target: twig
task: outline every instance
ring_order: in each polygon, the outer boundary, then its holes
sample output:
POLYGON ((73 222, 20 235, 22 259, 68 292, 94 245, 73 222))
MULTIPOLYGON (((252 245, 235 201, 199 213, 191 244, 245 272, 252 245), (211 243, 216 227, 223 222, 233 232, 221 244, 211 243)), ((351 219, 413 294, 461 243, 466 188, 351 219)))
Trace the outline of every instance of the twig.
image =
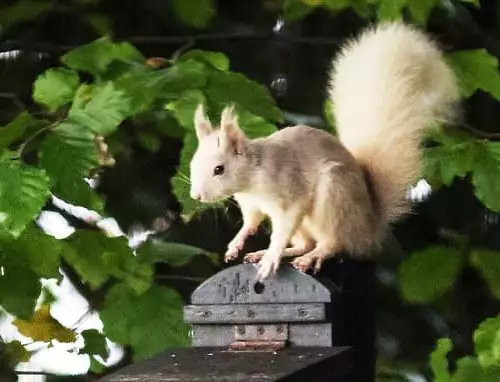
POLYGON ((172 56, 171 61, 175 62, 182 53, 183 55, 183 53, 194 45, 195 45, 195 40, 189 40, 187 43, 177 50, 176 50, 172 56))
POLYGON ((14 371, 15 374, 20 375, 38 375, 49 376, 53 376, 54 374, 46 372, 40 371, 14 371))
POLYGON ((48 130, 50 130, 53 126, 54 125, 51 125, 47 126, 38 130, 26 139, 19 147, 17 151, 17 154, 20 158, 24 150, 27 145, 28 144, 39 135, 43 133, 48 130))
POLYGON ((22 102, 16 94, 12 93, 0 93, 0 98, 4 98, 11 99, 15 106, 19 108, 19 109, 23 111, 28 109, 26 105, 22 102))
POLYGON ((200 277, 185 276, 173 275, 155 275, 155 279, 160 280, 170 280, 183 281, 202 282, 206 280, 206 278, 200 277))
POLYGON ((461 127, 477 137, 492 140, 500 140, 500 133, 495 133, 485 132, 466 125, 461 125, 461 127))

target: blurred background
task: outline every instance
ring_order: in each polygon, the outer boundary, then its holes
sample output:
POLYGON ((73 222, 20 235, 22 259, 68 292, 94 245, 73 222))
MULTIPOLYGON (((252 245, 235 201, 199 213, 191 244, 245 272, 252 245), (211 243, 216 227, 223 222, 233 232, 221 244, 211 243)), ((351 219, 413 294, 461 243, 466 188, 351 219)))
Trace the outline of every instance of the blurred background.
MULTIPOLYGON (((493 0, 238 0, 59 0, 2 0, 0 7, 0 124, 6 126, 24 110, 36 117, 42 112, 33 97, 34 81, 48 69, 61 66, 61 56, 106 36, 116 43, 127 42, 138 51, 149 68, 169 68, 172 60, 192 50, 220 52, 230 61, 230 70, 264 86, 282 113, 280 119, 265 111, 259 114, 279 127, 300 123, 334 131, 325 100, 325 87, 331 60, 342 41, 379 19, 406 19, 431 33, 450 57, 465 86, 463 114, 458 129, 462 134, 443 132, 440 137, 429 138, 425 177, 408 195, 417 202, 415 213, 393 228, 401 248, 382 257, 377 266, 377 372, 379 381, 433 381, 429 360, 439 338, 448 337, 453 341, 452 361, 477 352, 473 333, 484 319, 498 315, 500 288, 500 211, 500 152, 495 143, 500 137, 500 78, 497 58, 500 54, 500 2, 493 0), (474 145, 475 156, 470 157, 469 144, 474 145)), ((231 204, 205 210, 188 220, 181 217, 184 200, 171 189, 186 141, 177 131, 172 116, 150 106, 151 112, 125 120, 117 131, 105 137, 114 164, 103 167, 93 179, 93 189, 106 202, 100 218, 91 214, 90 204, 79 210, 58 199, 49 199, 37 221, 45 232, 64 239, 76 230, 109 232, 126 236, 131 248, 145 248, 147 255, 159 257, 154 264, 154 282, 172 290, 186 303, 193 289, 224 266, 220 261, 226 245, 240 226, 239 211, 231 204), (183 248, 167 246, 172 242, 186 244, 183 248), (168 126, 168 134, 160 134, 161 126, 168 126)), ((29 353, 11 346, 4 357, 6 369, 28 380, 79 380, 52 374, 82 374, 91 379, 134 361, 134 340, 122 341, 114 329, 109 334, 104 323, 106 342, 100 337, 105 319, 99 314, 111 286, 107 283, 91 289, 79 267, 67 259, 61 263, 62 279, 44 278, 44 289, 55 298, 50 301, 52 318, 75 331, 97 329, 95 342, 107 348, 88 352, 90 340, 74 343, 34 340, 13 323, 13 316, 0 297, 0 304, 6 309, 0 334, 6 344, 19 339, 29 353)), ((241 82, 228 82, 217 90, 230 100, 241 82)), ((187 342, 183 339, 166 340, 149 353, 187 342)), ((261 90, 250 86, 240 90, 246 95, 250 105, 261 90)), ((267 233, 264 229, 249 245, 256 248, 266 244, 267 233)), ((137 87, 134 95, 140 100, 148 98, 149 87, 137 87)), ((88 51, 88 60, 97 65, 100 50, 88 51)), ((98 81, 84 69, 80 81, 98 81)), ((179 315, 181 304, 176 299, 173 308, 179 315)), ((24 158, 29 164, 36 147, 24 158)), ((16 298, 14 289, 3 292, 16 298)), ((52 109, 49 119, 59 118, 52 109)), ((497 355, 490 364, 499 366, 497 355)))

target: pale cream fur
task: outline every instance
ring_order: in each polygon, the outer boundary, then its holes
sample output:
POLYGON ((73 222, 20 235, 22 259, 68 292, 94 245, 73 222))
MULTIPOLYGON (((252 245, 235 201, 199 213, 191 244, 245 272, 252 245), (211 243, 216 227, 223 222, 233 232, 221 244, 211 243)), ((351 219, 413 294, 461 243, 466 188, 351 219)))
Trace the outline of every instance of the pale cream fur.
POLYGON ((358 39, 348 42, 334 62, 328 93, 333 101, 339 139, 324 131, 306 126, 287 127, 265 138, 248 139, 240 128, 234 110, 229 107, 223 110, 219 129, 213 129, 200 104, 195 114, 195 125, 199 144, 191 163, 191 196, 207 203, 234 196, 242 211, 243 226, 227 248, 226 261, 236 258, 250 235, 254 234, 265 217, 269 217, 273 225, 269 248, 246 256, 247 261, 259 261, 258 277, 261 281, 277 270, 282 256, 295 256, 293 264, 303 271, 313 266, 317 272, 325 259, 342 251, 353 256, 369 256, 379 251, 390 224, 410 209, 406 197, 408 189, 418 178, 420 166, 420 139, 425 128, 435 121, 449 116, 450 106, 459 98, 453 75, 435 44, 424 34, 406 25, 393 23, 380 25, 364 32, 358 39), (218 175, 213 170, 221 165, 225 170, 218 175))

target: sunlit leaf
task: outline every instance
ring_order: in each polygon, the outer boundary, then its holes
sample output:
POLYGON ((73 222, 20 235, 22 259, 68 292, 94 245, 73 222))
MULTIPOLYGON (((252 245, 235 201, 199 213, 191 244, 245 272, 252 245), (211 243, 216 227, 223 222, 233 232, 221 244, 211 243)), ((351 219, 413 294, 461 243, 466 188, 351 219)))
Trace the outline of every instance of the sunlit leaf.
POLYGON ((75 71, 64 68, 52 68, 49 69, 38 77, 34 84, 33 97, 36 102, 46 107, 50 111, 55 111, 72 100, 79 84, 79 76, 75 71))
POLYGON ((64 327, 50 315, 50 307, 47 305, 42 305, 34 314, 33 319, 29 320, 14 319, 13 323, 18 329, 21 334, 31 338, 35 341, 49 342, 55 340, 68 343, 76 341, 76 334, 69 329, 64 327))
POLYGON ((5 230, 15 237, 18 237, 29 223, 36 218, 50 195, 50 180, 45 171, 40 169, 29 166, 17 159, 12 159, 11 155, 7 154, 0 157, 0 229, 5 230))

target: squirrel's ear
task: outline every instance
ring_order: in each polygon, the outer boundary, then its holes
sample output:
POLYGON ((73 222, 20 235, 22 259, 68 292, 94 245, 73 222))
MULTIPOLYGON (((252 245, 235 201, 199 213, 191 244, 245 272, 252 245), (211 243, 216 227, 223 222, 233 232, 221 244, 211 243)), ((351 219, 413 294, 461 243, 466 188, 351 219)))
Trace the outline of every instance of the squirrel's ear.
POLYGON ((195 129, 198 140, 200 140, 204 137, 210 134, 213 130, 211 123, 206 116, 204 110, 203 104, 200 103, 195 111, 194 122, 195 129))
POLYGON ((220 130, 221 134, 221 144, 227 148, 233 150, 236 154, 240 154, 243 150, 246 139, 245 135, 241 128, 239 127, 237 115, 236 115, 232 106, 230 106, 223 109, 221 116, 220 130))

